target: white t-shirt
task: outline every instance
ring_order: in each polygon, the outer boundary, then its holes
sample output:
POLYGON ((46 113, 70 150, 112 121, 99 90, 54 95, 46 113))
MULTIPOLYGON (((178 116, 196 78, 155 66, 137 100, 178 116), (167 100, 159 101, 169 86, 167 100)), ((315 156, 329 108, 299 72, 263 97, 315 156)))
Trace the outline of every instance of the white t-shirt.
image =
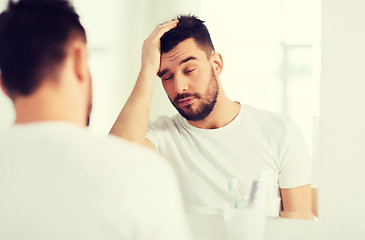
POLYGON ((0 240, 85 239, 167 239, 191 239, 191 234, 186 221, 177 181, 172 169, 167 162, 152 151, 114 137, 95 136, 86 129, 67 122, 44 122, 38 123, 16 125, 0 132, 0 240))
POLYGON ((188 211, 193 211, 202 207, 222 208, 224 204, 232 200, 232 194, 228 190, 227 181, 236 178, 240 182, 244 195, 248 196, 252 185, 252 181, 258 178, 260 172, 265 171, 271 175, 267 197, 272 201, 275 214, 272 214, 272 209, 267 211, 272 215, 278 215, 279 211, 280 201, 274 201, 280 196, 278 188, 291 188, 310 184, 312 177, 311 159, 304 138, 299 129, 291 119, 280 114, 270 112, 242 104, 241 110, 234 120, 227 125, 217 129, 202 129, 192 126, 179 114, 171 118, 164 116, 149 124, 149 128, 146 137, 152 141, 160 153, 170 161, 176 172, 181 186, 183 198, 188 211))

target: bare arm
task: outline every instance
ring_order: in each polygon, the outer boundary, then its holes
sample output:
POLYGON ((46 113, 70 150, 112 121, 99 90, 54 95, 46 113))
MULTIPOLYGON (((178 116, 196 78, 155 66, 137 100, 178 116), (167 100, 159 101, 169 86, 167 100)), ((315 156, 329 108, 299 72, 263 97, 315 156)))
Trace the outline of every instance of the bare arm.
POLYGON ((145 138, 145 135, 147 130, 153 91, 154 81, 159 70, 161 53, 160 52, 160 39, 163 35, 165 33, 176 26, 178 21, 174 21, 158 26, 144 42, 142 49, 142 60, 141 69, 137 79, 136 83, 132 92, 126 103, 120 113, 110 132, 112 134, 123 138, 146 146, 155 148, 151 141, 145 138))
POLYGON ((283 212, 281 213, 281 217, 292 218, 310 219, 314 220, 314 216, 312 212, 312 189, 310 185, 305 185, 300 187, 285 189, 280 189, 282 198, 283 208, 283 212))

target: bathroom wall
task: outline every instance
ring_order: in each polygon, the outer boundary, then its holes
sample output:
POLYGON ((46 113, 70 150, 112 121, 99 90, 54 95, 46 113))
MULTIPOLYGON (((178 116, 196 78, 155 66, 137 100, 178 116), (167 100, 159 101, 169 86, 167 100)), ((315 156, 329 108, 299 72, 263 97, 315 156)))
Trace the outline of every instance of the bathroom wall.
POLYGON ((365 190, 364 186, 365 180, 365 87, 365 30, 364 26, 365 20, 365 1, 359 0, 349 0, 345 1, 335 0, 323 0, 322 71, 322 79, 321 132, 322 136, 321 141, 321 181, 323 185, 320 209, 324 219, 330 227, 328 233, 332 233, 330 238, 343 239, 365 239, 365 229, 363 225, 365 221, 365 190))
POLYGON ((319 222, 315 223, 303 221, 285 220, 273 222, 269 227, 267 239, 294 239, 298 240, 305 239, 336 239, 340 240, 347 239, 355 240, 365 239, 365 173, 365 48, 365 0, 322 0, 322 65, 320 149, 320 184, 319 207, 319 222))

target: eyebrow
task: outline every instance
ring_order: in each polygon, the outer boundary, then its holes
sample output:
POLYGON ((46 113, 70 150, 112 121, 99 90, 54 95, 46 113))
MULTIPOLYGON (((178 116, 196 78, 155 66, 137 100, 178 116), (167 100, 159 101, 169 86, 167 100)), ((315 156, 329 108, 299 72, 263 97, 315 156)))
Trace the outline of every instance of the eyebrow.
POLYGON ((191 56, 189 57, 188 57, 184 59, 180 62, 180 65, 187 62, 191 60, 196 60, 198 59, 192 56, 191 56))
MULTIPOLYGON (((190 56, 180 61, 179 65, 180 63, 180 65, 187 62, 191 60, 197 60, 197 58, 192 56, 190 56)), ((160 72, 159 71, 158 75, 160 78, 170 70, 167 68, 166 68, 164 69, 160 72)))

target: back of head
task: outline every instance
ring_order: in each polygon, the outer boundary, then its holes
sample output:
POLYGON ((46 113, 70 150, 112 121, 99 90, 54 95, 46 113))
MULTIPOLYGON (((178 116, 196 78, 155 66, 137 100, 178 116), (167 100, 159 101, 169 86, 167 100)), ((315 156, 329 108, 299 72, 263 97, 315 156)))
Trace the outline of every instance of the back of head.
POLYGON ((166 53, 170 51, 175 47, 181 42, 187 39, 191 38, 195 40, 196 44, 210 56, 211 52, 215 50, 209 34, 208 30, 204 24, 204 21, 200 20, 196 16, 188 15, 182 15, 177 18, 179 21, 176 27, 165 33, 161 39, 161 52, 166 53))
POLYGON ((70 38, 74 36, 80 36, 86 41, 85 31, 79 21, 79 17, 75 12, 72 6, 70 6, 67 0, 19 0, 17 3, 10 0, 7 9, 0 16, 0 68, 4 87, 12 99, 18 95, 26 96, 31 94, 40 86, 42 79, 46 76, 56 76, 59 65, 66 56, 66 45, 70 38))

